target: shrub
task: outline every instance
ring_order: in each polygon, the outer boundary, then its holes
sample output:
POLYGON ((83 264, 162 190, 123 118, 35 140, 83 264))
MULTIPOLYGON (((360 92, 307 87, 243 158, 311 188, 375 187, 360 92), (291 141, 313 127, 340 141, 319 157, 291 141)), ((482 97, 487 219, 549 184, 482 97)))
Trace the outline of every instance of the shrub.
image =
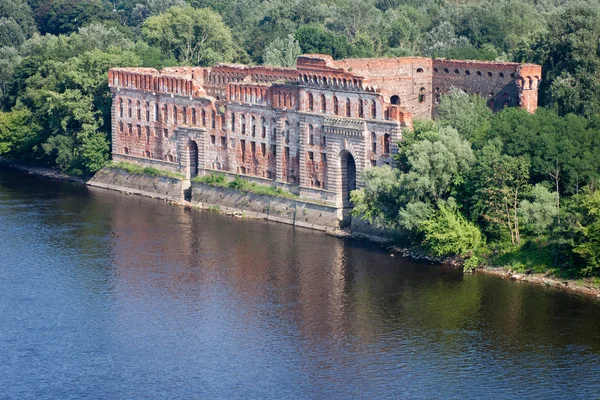
POLYGON ((421 224, 419 230, 424 236, 423 244, 434 254, 440 256, 454 255, 465 256, 471 254, 483 244, 483 238, 481 233, 477 226, 465 219, 455 208, 451 208, 441 204, 433 217, 421 224))

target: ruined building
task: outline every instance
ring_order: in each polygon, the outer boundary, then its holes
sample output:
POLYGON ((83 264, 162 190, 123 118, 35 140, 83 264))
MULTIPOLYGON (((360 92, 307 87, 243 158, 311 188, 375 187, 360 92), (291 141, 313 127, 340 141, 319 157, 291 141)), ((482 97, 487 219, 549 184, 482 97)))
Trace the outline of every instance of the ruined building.
POLYGON ((256 182, 285 187, 292 192, 341 208, 348 205, 349 192, 360 185, 360 173, 368 167, 389 164, 405 129, 411 129, 413 118, 429 119, 434 116, 440 97, 452 87, 483 96, 491 109, 496 111, 508 106, 535 111, 542 68, 538 65, 472 61, 454 61, 415 57, 380 59, 350 59, 336 61, 326 55, 303 55, 298 58, 296 69, 220 64, 212 68, 173 67, 160 71, 144 68, 118 68, 109 71, 109 83, 113 96, 112 125, 112 152, 114 160, 136 162, 182 173, 188 178, 214 171, 232 176, 239 175, 256 182))

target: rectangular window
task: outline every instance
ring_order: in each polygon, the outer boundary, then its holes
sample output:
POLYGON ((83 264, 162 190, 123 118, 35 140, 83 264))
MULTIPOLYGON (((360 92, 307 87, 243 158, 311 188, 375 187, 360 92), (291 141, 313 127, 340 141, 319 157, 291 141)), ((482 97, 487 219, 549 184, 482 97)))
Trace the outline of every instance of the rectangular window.
POLYGON ((308 152, 308 154, 309 160, 314 161, 314 153, 312 152, 308 152))
POLYGON ((245 140, 240 140, 241 151, 242 155, 242 161, 245 161, 245 140))
POLYGON ((266 145, 265 143, 261 143, 261 153, 263 157, 266 153, 266 145))
POLYGON ((128 132, 131 136, 132 132, 132 124, 128 124, 128 132))
POLYGON ((323 136, 321 138, 321 146, 325 147, 326 145, 326 138, 327 137, 323 136))
POLYGON ((226 137, 222 136, 221 139, 221 146, 225 148, 226 146, 226 137))
POLYGON ((141 126, 139 125, 137 125, 137 132, 138 138, 141 138, 141 134, 142 134, 141 130, 141 126))
POLYGON ((154 121, 156 122, 158 119, 159 110, 158 103, 155 103, 154 106, 154 121))
POLYGON ((253 157, 255 157, 256 151, 256 144, 255 142, 251 142, 251 152, 253 157))
POLYGON ((210 135, 211 144, 214 145, 216 144, 216 136, 214 135, 210 135))
POLYGON ((146 126, 146 135, 149 139, 150 135, 150 127, 148 126, 146 126))
POLYGON ((275 157, 276 153, 276 145, 271 145, 271 152, 275 157))
POLYGON ((164 128, 166 129, 163 129, 163 136, 166 138, 168 138, 168 129, 164 128))
POLYGON ((371 165, 372 167, 376 167, 377 165, 377 164, 376 160, 371 160, 371 165))
POLYGON ((321 155, 321 159, 324 164, 328 163, 327 162, 327 155, 326 153, 322 153, 321 155))

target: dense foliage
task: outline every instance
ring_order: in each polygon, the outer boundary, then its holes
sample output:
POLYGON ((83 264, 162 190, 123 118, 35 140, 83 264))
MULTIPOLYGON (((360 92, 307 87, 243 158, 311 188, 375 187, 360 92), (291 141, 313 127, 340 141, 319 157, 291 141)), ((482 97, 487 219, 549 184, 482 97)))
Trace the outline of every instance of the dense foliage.
POLYGON ((217 62, 238 62, 292 67, 296 56, 303 52, 326 53, 336 58, 353 57, 427 56, 460 59, 502 60, 540 63, 543 67, 539 112, 533 115, 511 108, 493 116, 482 99, 453 91, 440 104, 437 123, 417 124, 415 132, 405 137, 395 168, 372 168, 365 173, 366 188, 353 194, 357 211, 378 224, 406 230, 413 241, 426 244, 433 253, 472 254, 465 249, 478 243, 476 231, 481 231, 488 244, 477 244, 480 253, 485 246, 506 257, 525 251, 543 253, 539 265, 573 273, 598 274, 600 263, 597 184, 600 167, 600 10, 599 1, 515 0, 401 0, 4 0, 0 2, 0 156, 56 167, 74 174, 91 174, 109 161, 110 99, 105 74, 110 67, 127 66, 161 67, 181 64, 209 66, 217 62))
POLYGON ((597 118, 590 119, 572 114, 560 116, 555 109, 541 108, 533 115, 519 109, 510 108, 496 114, 491 114, 480 97, 453 91, 441 99, 440 109, 442 113, 436 122, 416 123, 414 132, 407 134, 396 157, 396 167, 370 168, 362 176, 365 187, 352 193, 352 199, 356 205, 354 212, 382 227, 403 230, 411 243, 422 246, 437 255, 477 256, 480 263, 486 256, 490 262, 507 263, 517 269, 573 276, 584 275, 598 275, 600 270, 600 197, 597 188, 600 177, 600 126, 597 118), (484 234, 487 244, 480 238, 484 234))

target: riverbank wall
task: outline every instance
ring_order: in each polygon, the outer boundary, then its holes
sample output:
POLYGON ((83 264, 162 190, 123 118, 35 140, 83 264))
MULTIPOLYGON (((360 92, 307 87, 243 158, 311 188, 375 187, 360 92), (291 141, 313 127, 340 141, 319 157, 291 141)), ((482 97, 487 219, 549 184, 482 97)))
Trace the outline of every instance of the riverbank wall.
POLYGON ((325 231, 334 230, 338 228, 342 216, 339 208, 328 205, 299 199, 292 199, 239 191, 235 189, 219 187, 196 182, 192 182, 191 191, 191 204, 202 208, 215 209, 228 213, 241 213, 245 216, 257 218, 263 218, 269 220, 307 228, 325 231))
POLYGON ((125 193, 142 195, 148 197, 178 202, 184 201, 184 182, 180 179, 162 176, 155 176, 130 173, 122 169, 117 168, 105 167, 94 175, 86 184, 90 186, 120 191, 125 193))

